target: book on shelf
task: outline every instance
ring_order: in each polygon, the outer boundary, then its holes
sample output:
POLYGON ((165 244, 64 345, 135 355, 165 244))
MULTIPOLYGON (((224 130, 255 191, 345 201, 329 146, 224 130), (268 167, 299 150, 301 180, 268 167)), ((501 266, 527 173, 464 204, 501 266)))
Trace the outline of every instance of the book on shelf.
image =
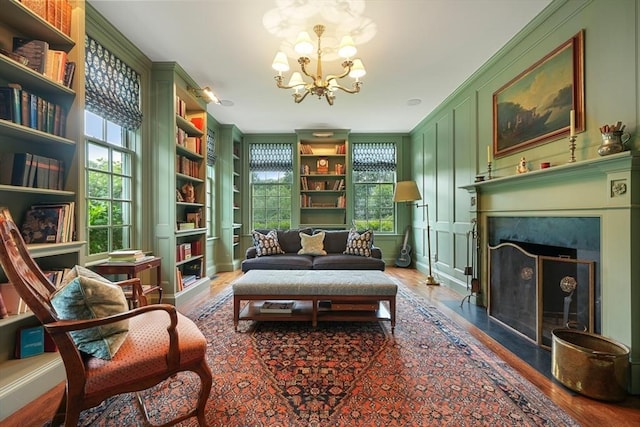
POLYGON ((15 357, 19 359, 38 355, 44 353, 44 330, 43 326, 39 325, 38 326, 26 327, 20 327, 16 332, 16 336, 15 357))
POLYGON ((8 317, 8 311, 6 306, 1 292, 0 293, 0 319, 8 317))
POLYGON ((22 124, 22 110, 21 105, 22 99, 20 91, 20 88, 13 86, 4 86, 0 88, 0 119, 11 121, 17 124, 22 124))
POLYGON ((26 244, 43 243, 60 243, 62 240, 62 233, 64 226, 65 216, 63 207, 58 206, 34 206, 26 212, 21 229, 21 234, 26 244))
POLYGON ((20 296, 12 283, 0 283, 0 293, 4 302, 4 305, 6 309, 7 315, 16 315, 28 312, 29 308, 24 301, 20 296))
POLYGON ((197 276, 195 275, 183 275, 182 278, 182 289, 183 289, 193 284, 197 281, 197 276))
POLYGON ((285 314, 292 313, 295 305, 295 301, 264 301, 260 307, 260 312, 264 313, 285 314))
POLYGON ((27 58, 28 62, 27 67, 41 74, 44 74, 46 69, 46 64, 49 47, 49 43, 42 40, 36 40, 20 37, 13 37, 13 52, 27 58))

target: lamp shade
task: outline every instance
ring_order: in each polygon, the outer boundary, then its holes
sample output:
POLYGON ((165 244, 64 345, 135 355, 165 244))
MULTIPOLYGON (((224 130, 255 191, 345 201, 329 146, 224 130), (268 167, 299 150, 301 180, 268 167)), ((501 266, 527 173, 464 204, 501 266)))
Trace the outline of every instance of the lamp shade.
POLYGON ((301 32, 298 36, 294 46, 294 50, 299 54, 304 55, 308 55, 314 50, 314 46, 308 33, 306 32, 301 32))
POLYGON ((284 52, 279 51, 276 55, 272 64, 272 68, 277 71, 280 72, 285 72, 289 70, 290 69, 289 67, 288 60, 284 52))
POLYGON ((342 38, 338 52, 339 56, 343 58, 351 58, 357 53, 357 49, 354 42, 352 37, 347 35, 342 38))
POLYGON ((353 78, 358 79, 366 75, 366 71, 362 62, 360 59, 354 59, 353 61, 353 65, 349 74, 349 76, 353 78))
POLYGON ((395 202, 411 202, 423 199, 422 198, 420 192, 415 181, 397 181, 394 191, 393 200, 395 202))

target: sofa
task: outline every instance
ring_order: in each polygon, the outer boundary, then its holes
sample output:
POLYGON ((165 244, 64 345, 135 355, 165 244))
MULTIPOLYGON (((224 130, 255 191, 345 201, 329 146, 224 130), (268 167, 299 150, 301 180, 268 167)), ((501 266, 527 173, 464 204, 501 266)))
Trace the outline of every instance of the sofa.
POLYGON ((247 249, 241 267, 244 273, 251 270, 375 270, 384 271, 385 266, 380 249, 373 244, 373 235, 371 231, 359 232, 352 230, 324 230, 308 228, 287 230, 252 230, 254 245, 247 249))

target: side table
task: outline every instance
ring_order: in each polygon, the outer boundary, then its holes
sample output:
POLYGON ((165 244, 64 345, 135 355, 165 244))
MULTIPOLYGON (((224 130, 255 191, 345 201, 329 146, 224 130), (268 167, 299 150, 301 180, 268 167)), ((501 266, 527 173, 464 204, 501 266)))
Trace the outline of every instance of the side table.
POLYGON ((141 286, 140 288, 133 286, 131 292, 124 291, 133 308, 148 305, 147 295, 152 292, 158 292, 158 303, 162 302, 162 292, 163 294, 161 275, 161 257, 154 256, 138 262, 116 262, 110 261, 94 265, 93 268, 96 272, 102 275, 126 275, 128 280, 137 277, 140 272, 152 269, 156 269, 156 280, 155 284, 141 286))

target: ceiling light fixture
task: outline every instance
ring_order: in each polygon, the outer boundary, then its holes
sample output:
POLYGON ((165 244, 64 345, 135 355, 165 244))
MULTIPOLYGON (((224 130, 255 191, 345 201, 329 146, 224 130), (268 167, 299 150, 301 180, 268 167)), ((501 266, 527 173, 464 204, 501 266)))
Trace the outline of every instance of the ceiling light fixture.
POLYGON ((207 104, 212 102, 216 104, 220 104, 220 100, 213 92, 209 86, 202 88, 198 88, 188 87, 188 91, 196 97, 203 99, 207 104))
POLYGON ((282 73, 290 70, 286 54, 280 50, 276 55, 271 67, 279 73, 275 78, 277 87, 285 89, 294 89, 293 98, 296 103, 302 102, 309 93, 316 95, 319 99, 324 96, 329 104, 333 105, 336 90, 341 90, 348 93, 354 94, 359 92, 362 83, 359 79, 365 75, 366 71, 360 59, 350 59, 357 51, 353 39, 349 36, 344 36, 337 53, 346 60, 342 63, 343 73, 335 75, 327 75, 326 79, 323 79, 321 39, 325 29, 324 25, 317 24, 313 29, 318 38, 317 47, 317 68, 315 76, 307 71, 307 66, 310 62, 308 55, 312 52, 314 47, 307 32, 301 32, 294 47, 297 53, 301 55, 298 60, 303 74, 311 78, 311 82, 304 80, 300 72, 294 72, 288 84, 284 85, 282 73), (348 75, 355 79, 351 89, 341 85, 338 81, 348 75))

